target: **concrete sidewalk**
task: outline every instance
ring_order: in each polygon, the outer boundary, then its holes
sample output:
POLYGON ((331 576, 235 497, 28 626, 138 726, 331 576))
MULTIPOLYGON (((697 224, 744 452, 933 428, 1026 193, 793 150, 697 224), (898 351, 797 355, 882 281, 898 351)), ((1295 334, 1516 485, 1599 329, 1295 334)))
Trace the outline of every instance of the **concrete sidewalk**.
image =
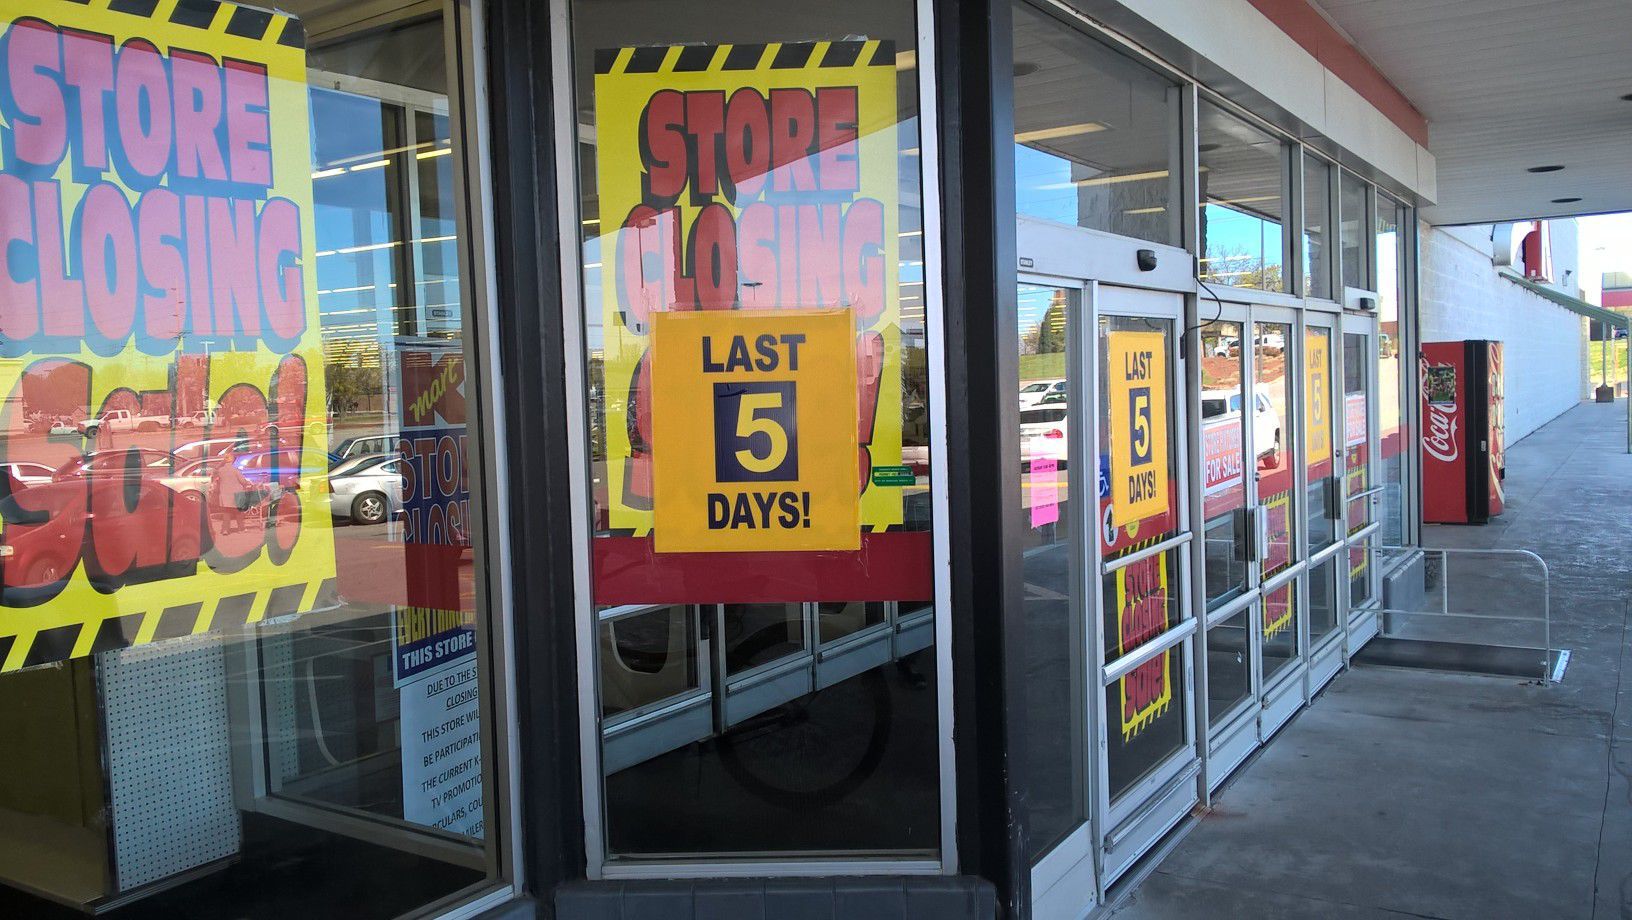
POLYGON ((1358 665, 1340 676, 1221 791, 1209 812, 1156 869, 1109 913, 1120 920, 1184 917, 1632 918, 1632 704, 1632 684, 1623 678, 1632 594, 1632 456, 1625 454, 1626 406, 1581 404, 1511 448, 1508 458, 1507 512, 1487 527, 1429 527, 1430 546, 1533 549, 1552 570, 1553 645, 1573 650, 1564 683, 1547 687, 1512 679, 1358 665))

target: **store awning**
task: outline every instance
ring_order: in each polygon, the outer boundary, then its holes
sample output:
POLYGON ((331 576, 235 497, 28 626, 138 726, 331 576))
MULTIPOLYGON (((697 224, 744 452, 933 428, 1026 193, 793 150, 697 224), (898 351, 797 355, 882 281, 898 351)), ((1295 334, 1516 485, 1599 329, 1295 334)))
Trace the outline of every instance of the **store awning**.
POLYGON ((1568 310, 1609 326, 1632 330, 1632 316, 1603 308, 1535 282, 1509 271, 1504 271, 1500 274, 1508 280, 1568 310))
POLYGON ((1632 184, 1627 181, 1627 138, 1632 119, 1632 54, 1627 54, 1626 39, 1632 32, 1632 4, 1622 0, 1573 0, 1566 2, 1491 0, 1315 0, 1314 5, 1331 19, 1428 120, 1428 148, 1437 166, 1437 200, 1421 214, 1432 224, 1473 224, 1632 210, 1632 184))

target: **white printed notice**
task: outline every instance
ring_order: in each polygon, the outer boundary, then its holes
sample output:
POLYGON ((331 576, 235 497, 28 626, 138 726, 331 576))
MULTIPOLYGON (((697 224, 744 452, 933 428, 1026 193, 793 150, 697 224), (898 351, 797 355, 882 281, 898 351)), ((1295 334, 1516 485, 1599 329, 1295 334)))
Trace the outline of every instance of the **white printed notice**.
POLYGON ((476 655, 468 654, 400 685, 404 818, 410 822, 480 839, 484 834, 483 786, 476 655))

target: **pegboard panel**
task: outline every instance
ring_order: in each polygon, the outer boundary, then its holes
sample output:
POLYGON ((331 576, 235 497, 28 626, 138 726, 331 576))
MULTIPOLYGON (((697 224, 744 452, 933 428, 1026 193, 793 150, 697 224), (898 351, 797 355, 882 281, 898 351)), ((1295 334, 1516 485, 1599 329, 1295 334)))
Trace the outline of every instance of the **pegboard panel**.
POLYGON ((241 845, 241 821, 233 799, 224 640, 214 636, 201 636, 104 653, 99 668, 118 891, 123 892, 235 854, 241 845))
POLYGON ((282 784, 298 777, 300 772, 293 635, 283 630, 263 630, 258 641, 258 647, 263 677, 261 687, 264 698, 264 732, 267 745, 271 784, 270 791, 277 791, 282 784))

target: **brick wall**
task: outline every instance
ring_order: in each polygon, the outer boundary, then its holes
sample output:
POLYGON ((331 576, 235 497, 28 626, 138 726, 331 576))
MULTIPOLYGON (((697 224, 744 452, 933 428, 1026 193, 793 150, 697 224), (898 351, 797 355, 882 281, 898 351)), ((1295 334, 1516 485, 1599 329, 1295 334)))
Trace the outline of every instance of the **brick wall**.
POLYGON ((1582 399, 1586 373, 1583 318, 1501 277, 1492 263, 1489 226, 1432 228, 1424 224, 1421 229, 1420 310, 1422 342, 1468 339, 1489 339, 1504 342, 1507 441, 1512 444, 1578 403, 1582 399))

